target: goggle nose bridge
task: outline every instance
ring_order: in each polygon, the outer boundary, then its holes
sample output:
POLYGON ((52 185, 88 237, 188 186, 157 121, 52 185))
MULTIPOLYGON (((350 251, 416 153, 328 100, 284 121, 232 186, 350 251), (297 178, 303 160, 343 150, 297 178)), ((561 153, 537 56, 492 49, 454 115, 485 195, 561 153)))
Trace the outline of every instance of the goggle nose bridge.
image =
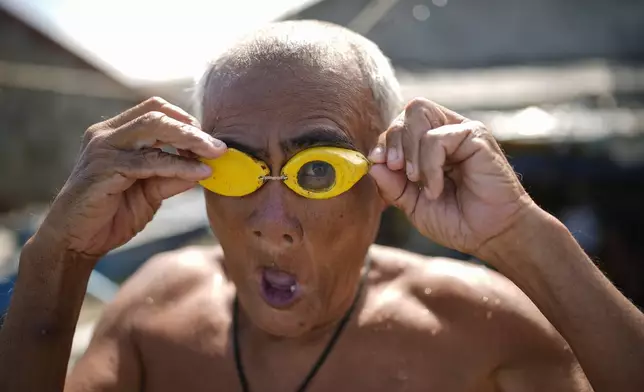
POLYGON ((284 175, 278 176, 262 175, 264 176, 259 176, 259 179, 263 181, 273 180, 280 181, 284 181, 288 179, 288 177, 284 175))

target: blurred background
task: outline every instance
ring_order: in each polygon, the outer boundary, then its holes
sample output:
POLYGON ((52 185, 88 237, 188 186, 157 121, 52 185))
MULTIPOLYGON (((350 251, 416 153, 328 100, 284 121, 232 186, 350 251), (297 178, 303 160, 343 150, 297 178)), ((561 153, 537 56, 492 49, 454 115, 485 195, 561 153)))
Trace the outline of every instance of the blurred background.
MULTIPOLYGON (((20 247, 36 229, 53 197, 64 183, 77 156, 81 135, 89 125, 110 117, 152 95, 158 95, 189 110, 192 82, 206 61, 234 39, 268 21, 290 19, 319 19, 346 26, 374 40, 393 61, 406 99, 421 95, 487 124, 499 140, 528 191, 541 206, 562 220, 597 264, 625 294, 639 306, 644 306, 644 39, 644 3, 637 0, 539 0, 312 0, 180 1, 123 0, 101 1, 71 0, 0 0, 0 313, 6 310, 17 268, 20 247)), ((123 281, 153 254, 188 244, 217 242, 208 229, 201 192, 197 189, 166 201, 154 220, 134 240, 106 256, 93 273, 74 342, 72 362, 83 352, 97 317, 123 281)), ((427 241, 417 233, 395 209, 385 212, 377 242, 426 254, 472 259, 427 241)))

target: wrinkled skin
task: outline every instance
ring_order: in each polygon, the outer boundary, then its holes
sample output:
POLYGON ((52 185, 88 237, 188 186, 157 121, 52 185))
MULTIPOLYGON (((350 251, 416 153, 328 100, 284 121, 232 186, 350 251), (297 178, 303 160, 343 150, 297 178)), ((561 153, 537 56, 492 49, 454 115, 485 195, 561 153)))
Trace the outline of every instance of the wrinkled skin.
MULTIPOLYGON (((404 187, 405 174, 374 153, 370 154, 378 165, 347 193, 331 200, 315 201, 298 197, 282 184, 270 183, 245 198, 226 198, 206 193, 208 217, 222 247, 215 249, 192 248, 161 255, 152 260, 127 283, 116 300, 106 311, 89 348, 67 381, 67 391, 151 390, 240 391, 231 348, 231 303, 236 294, 241 299, 240 338, 243 362, 252 390, 273 391, 295 390, 325 346, 336 323, 354 298, 365 256, 372 260, 371 270, 347 329, 310 387, 311 391, 343 390, 404 391, 486 391, 589 390, 585 378, 565 341, 518 288, 504 277, 487 269, 449 260, 433 259, 372 245, 382 210, 388 203, 400 205, 424 234, 438 235, 440 240, 459 249, 475 249, 512 225, 516 212, 512 196, 501 201, 498 225, 475 226, 477 215, 459 215, 456 207, 442 217, 440 229, 433 226, 432 201, 450 196, 427 184, 437 196, 397 197, 418 188, 404 187), (296 275, 305 287, 303 298, 287 310, 268 307, 258 294, 257 267, 273 264, 296 275)), ((241 145, 254 150, 276 173, 297 149, 284 142, 320 126, 345 134, 361 152, 368 153, 379 141, 367 116, 357 115, 371 110, 368 90, 354 89, 355 70, 349 67, 342 73, 348 79, 331 82, 322 69, 306 69, 298 79, 274 69, 275 77, 267 80, 248 72, 228 89, 209 86, 203 128, 231 146, 241 145)), ((476 169, 493 170, 499 152, 491 147, 476 169)), ((495 213, 493 199, 483 210, 485 217, 495 213)), ((475 199, 480 193, 473 189, 469 197, 484 205, 488 199, 475 199)), ((414 107, 421 102, 433 111, 428 101, 413 101, 414 107)), ((523 192, 510 186, 505 193, 523 192)), ((473 187, 485 185, 485 181, 473 181, 473 187)))
POLYGON ((491 242, 502 233, 508 231, 525 210, 529 210, 534 204, 523 188, 501 151, 498 145, 482 123, 470 120, 425 98, 416 98, 408 103, 404 111, 380 137, 378 145, 370 157, 376 164, 372 170, 372 174, 378 183, 382 195, 387 201, 403 210, 417 229, 424 235, 447 247, 466 253, 484 257, 489 253, 486 246, 495 246, 491 242))
POLYGON ((197 181, 208 177, 211 173, 210 168, 184 156, 190 154, 211 158, 216 158, 225 152, 225 144, 200 131, 198 122, 184 111, 160 98, 154 97, 111 119, 94 125, 85 132, 80 156, 68 180, 54 202, 44 222, 39 229, 39 233, 53 242, 61 244, 69 251, 90 259, 101 256, 128 241, 150 221, 164 199, 183 192, 194 187, 197 181), (183 157, 162 152, 157 147, 168 145, 183 151, 183 157))
MULTIPOLYGON (((360 271, 368 248, 374 240, 384 204, 378 196, 374 180, 364 176, 349 192, 328 200, 311 200, 299 196, 279 182, 270 182, 251 195, 241 198, 222 197, 206 191, 206 203, 211 225, 226 254, 225 265, 228 275, 236 284, 241 303, 255 324, 266 331, 279 336, 296 336, 338 319, 353 300, 360 271), (287 311, 278 310, 266 304, 259 294, 258 268, 273 266, 295 275, 303 288, 303 298, 287 311)), ((304 72, 296 79, 289 70, 276 66, 267 71, 273 76, 267 81, 262 72, 250 73, 219 92, 215 82, 212 94, 220 103, 204 116, 204 129, 214 129, 213 136, 239 148, 254 152, 257 157, 267 163, 275 176, 294 154, 311 145, 332 145, 315 140, 315 134, 303 145, 294 145, 290 140, 303 138, 319 129, 344 136, 366 155, 374 144, 376 132, 370 132, 368 124, 357 113, 370 109, 369 90, 355 88, 345 94, 347 100, 338 99, 340 88, 358 77, 357 70, 349 68, 339 75, 333 75, 323 70, 304 72), (253 95, 246 93, 253 86, 253 95)))

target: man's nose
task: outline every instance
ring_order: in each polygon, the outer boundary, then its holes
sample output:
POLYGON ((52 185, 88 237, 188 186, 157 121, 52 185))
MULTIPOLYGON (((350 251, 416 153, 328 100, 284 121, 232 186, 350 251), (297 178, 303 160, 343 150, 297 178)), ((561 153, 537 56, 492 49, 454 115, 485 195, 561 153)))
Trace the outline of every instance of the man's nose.
POLYGON ((248 226, 252 235, 264 246, 274 251, 283 250, 299 244, 302 240, 303 233, 301 225, 298 219, 293 216, 286 208, 287 202, 284 194, 285 190, 282 184, 277 183, 273 184, 268 184, 260 191, 262 195, 257 195, 260 199, 258 205, 249 218, 248 226))

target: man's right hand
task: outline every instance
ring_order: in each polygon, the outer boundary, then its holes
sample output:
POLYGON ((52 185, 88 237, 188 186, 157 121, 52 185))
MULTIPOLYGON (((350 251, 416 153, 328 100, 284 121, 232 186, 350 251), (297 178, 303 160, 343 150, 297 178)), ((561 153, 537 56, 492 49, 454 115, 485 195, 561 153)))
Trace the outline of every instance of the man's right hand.
POLYGON ((159 98, 151 98, 113 118, 91 126, 85 133, 79 158, 69 178, 53 203, 37 235, 49 245, 76 254, 96 259, 113 249, 127 242, 146 226, 165 199, 194 187, 199 180, 207 178, 211 173, 211 169, 197 160, 197 156, 211 159, 222 155, 226 149, 225 144, 202 131, 197 120, 179 108, 159 98), (180 151, 180 156, 164 152, 159 147, 170 146, 180 151))

